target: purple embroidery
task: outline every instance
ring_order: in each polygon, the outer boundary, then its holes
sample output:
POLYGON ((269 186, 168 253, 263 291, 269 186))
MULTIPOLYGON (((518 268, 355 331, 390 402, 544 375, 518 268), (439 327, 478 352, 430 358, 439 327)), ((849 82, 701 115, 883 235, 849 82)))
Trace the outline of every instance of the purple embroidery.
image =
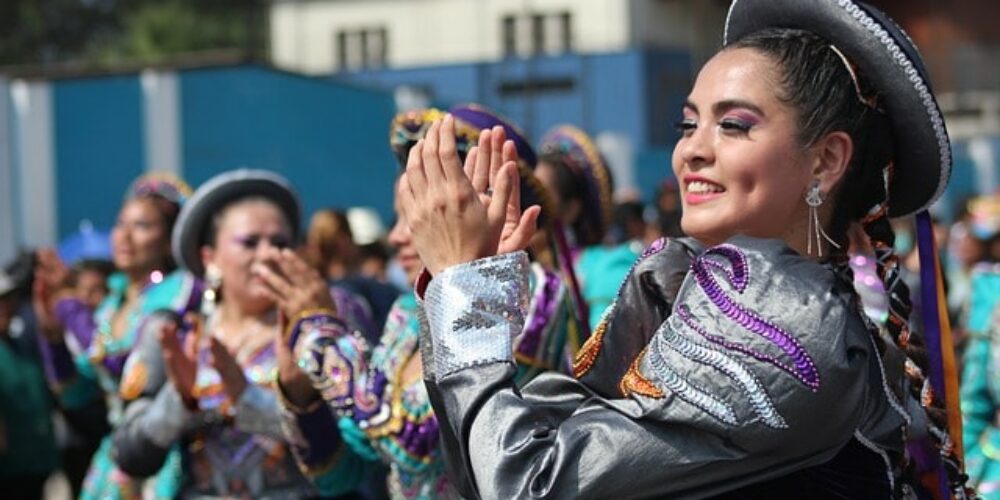
POLYGON ((436 449, 438 441, 438 422, 435 416, 431 415, 424 421, 418 424, 408 419, 404 420, 403 427, 396 437, 396 441, 412 456, 421 457, 427 457, 436 449))
POLYGON ((797 378, 800 378, 793 368, 775 357, 758 351, 738 343, 730 342, 720 336, 712 334, 707 331, 697 323, 690 310, 687 306, 682 304, 678 306, 677 314, 687 325, 709 341, 728 349, 736 351, 772 365, 784 371, 797 378))
POLYGON ((641 254, 639 260, 646 258, 663 250, 666 246, 668 240, 664 237, 661 237, 652 242, 641 254))
MULTIPOLYGON (((725 316, 736 322, 744 328, 764 338, 778 347, 790 357, 795 369, 789 372, 814 392, 820 388, 820 379, 818 371, 811 357, 795 338, 779 327, 741 306, 728 297, 713 275, 710 269, 721 269, 730 283, 740 294, 746 289, 749 274, 746 257, 740 249, 730 245, 720 245, 706 251, 692 263, 692 271, 698 284, 709 298, 725 316), (725 259, 733 267, 731 272, 720 263, 710 261, 712 255, 717 255, 725 259)), ((768 356, 742 348, 737 350, 787 371, 789 367, 768 356)), ((727 343, 726 347, 733 348, 731 343, 727 343)))

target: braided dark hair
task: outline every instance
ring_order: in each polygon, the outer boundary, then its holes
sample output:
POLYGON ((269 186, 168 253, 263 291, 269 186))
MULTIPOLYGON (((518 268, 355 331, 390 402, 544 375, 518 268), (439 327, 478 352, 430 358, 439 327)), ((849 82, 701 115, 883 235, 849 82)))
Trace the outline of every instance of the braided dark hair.
MULTIPOLYGON (((854 153, 847 171, 833 194, 833 214, 829 224, 829 234, 843 248, 847 248, 847 231, 852 224, 860 222, 875 252, 878 273, 884 284, 889 300, 889 317, 885 326, 892 341, 907 355, 905 371, 910 393, 928 414, 930 434, 941 454, 953 492, 964 492, 965 478, 947 432, 947 417, 940 398, 934 394, 926 376, 929 364, 927 352, 919 336, 911 334, 908 322, 912 306, 908 288, 900 276, 899 264, 893 249, 895 237, 888 218, 888 183, 893 173, 891 128, 887 117, 877 106, 879 95, 857 72, 835 47, 821 37, 806 31, 787 29, 769 29, 752 34, 727 47, 753 49, 773 59, 782 71, 780 99, 799 111, 799 144, 805 148, 832 131, 843 131, 849 134, 854 144, 854 153)), ((872 330, 876 345, 885 348, 879 331, 872 330)), ((841 263, 846 262, 846 255, 841 251, 833 257, 841 263)))

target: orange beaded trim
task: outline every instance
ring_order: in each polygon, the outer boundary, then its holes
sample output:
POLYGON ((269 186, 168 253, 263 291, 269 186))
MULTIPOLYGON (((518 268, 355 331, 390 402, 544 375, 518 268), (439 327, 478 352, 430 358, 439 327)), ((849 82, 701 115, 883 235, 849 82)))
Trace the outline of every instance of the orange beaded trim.
POLYGON ((603 338, 607 328, 608 321, 605 317, 598 325, 592 335, 588 338, 575 357, 573 367, 573 375, 579 379, 586 375, 592 367, 603 345, 603 338))
POLYGON ((647 345, 639 354, 632 363, 620 382, 619 389, 624 398, 635 394, 658 399, 665 397, 665 394, 641 373, 639 369, 640 362, 644 357, 648 349, 647 345))

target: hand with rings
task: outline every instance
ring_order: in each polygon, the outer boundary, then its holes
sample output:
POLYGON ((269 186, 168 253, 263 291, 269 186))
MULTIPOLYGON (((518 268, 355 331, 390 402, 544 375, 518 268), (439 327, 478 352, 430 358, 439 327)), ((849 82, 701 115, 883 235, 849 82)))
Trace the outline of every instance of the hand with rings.
POLYGON ((450 115, 431 125, 425 137, 411 150, 406 169, 398 184, 397 193, 403 217, 410 228, 414 243, 429 272, 436 274, 448 267, 481 258, 525 249, 534 233, 541 207, 531 206, 522 213, 520 203, 520 182, 518 172, 516 147, 512 141, 507 141, 503 128, 498 126, 481 133, 478 145, 469 151, 464 167, 459 159, 455 142, 454 118, 450 115))

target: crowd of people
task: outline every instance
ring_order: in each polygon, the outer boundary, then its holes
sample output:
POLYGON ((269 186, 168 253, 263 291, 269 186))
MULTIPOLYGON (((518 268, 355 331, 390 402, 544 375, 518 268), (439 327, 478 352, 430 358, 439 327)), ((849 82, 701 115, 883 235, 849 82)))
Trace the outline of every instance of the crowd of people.
POLYGON ((1000 272, 1000 194, 964 200, 955 221, 932 220, 925 212, 946 187, 951 167, 948 137, 916 49, 894 22, 872 7, 851 1, 741 0, 730 9, 723 48, 702 68, 678 116, 679 141, 652 203, 615 199, 612 172, 590 135, 572 124, 553 127, 535 144, 508 118, 477 104, 402 112, 389 123, 389 147, 399 162, 396 182, 375 188, 395 193, 395 219, 388 229, 371 209, 319 210, 306 221, 294 186, 276 171, 226 170, 192 190, 183 180, 161 172, 142 176, 126 192, 111 235, 111 254, 67 261, 52 249, 29 249, 0 272, 0 480, 4 498, 40 498, 47 480, 59 469, 82 499, 181 498, 792 498, 806 493, 821 498, 1000 498, 1000 272), (947 380, 960 374, 961 390, 950 394, 947 380), (960 399, 964 431, 952 409, 960 399))

